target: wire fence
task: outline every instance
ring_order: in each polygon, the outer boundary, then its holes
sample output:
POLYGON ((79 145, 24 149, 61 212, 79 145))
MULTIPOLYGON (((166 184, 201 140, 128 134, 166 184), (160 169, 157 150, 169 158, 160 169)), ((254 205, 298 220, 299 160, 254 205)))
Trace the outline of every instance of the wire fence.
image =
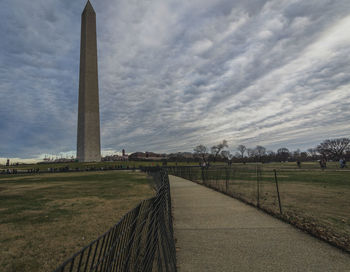
POLYGON ((236 165, 229 167, 222 166, 204 167, 168 167, 168 173, 203 185, 238 199, 244 202, 259 208, 293 225, 350 253, 350 214, 347 207, 350 207, 350 172, 337 170, 327 171, 316 169, 272 169, 262 164, 248 164, 246 165, 236 165))
POLYGON ((169 168, 169 173, 198 183, 239 199, 247 203, 267 210, 274 213, 278 213, 282 214, 282 206, 279 192, 277 174, 273 175, 277 172, 271 172, 272 179, 267 179, 263 178, 262 169, 259 165, 252 165, 254 166, 238 167, 173 167, 169 168))
POLYGON ((108 231, 75 254, 56 269, 55 272, 76 271, 165 271, 176 271, 176 257, 171 210, 170 186, 167 173, 164 169, 156 168, 144 168, 143 170, 153 176, 157 193, 155 197, 142 201, 139 205, 129 212, 114 226, 108 231))

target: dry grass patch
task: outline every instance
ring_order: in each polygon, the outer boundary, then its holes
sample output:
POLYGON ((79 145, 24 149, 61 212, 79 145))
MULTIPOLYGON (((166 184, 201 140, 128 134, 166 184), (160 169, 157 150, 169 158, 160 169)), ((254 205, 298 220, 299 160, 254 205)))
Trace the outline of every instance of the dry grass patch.
POLYGON ((18 180, 6 177, 0 179, 0 186, 5 189, 0 192, 0 253, 0 271, 51 271, 71 255, 106 231, 120 220, 123 215, 135 206, 142 200, 153 196, 154 192, 151 186, 151 180, 142 173, 136 172, 124 172, 111 171, 107 172, 58 173, 39 175, 26 177, 22 176, 18 180))

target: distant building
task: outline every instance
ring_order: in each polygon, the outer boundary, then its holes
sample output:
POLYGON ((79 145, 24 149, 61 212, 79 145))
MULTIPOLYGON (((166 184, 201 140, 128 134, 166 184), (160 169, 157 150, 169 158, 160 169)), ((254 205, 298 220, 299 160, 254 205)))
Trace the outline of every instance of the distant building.
POLYGON ((134 154, 133 152, 130 156, 129 154, 129 159, 145 159, 146 157, 146 153, 142 152, 135 152, 134 154))
POLYGON ((129 156, 127 155, 122 156, 118 155, 108 155, 110 156, 106 156, 102 158, 102 161, 127 161, 129 158, 129 156))
POLYGON ((167 159, 167 155, 165 154, 159 154, 151 152, 136 152, 129 155, 129 159, 132 160, 162 160, 167 159))

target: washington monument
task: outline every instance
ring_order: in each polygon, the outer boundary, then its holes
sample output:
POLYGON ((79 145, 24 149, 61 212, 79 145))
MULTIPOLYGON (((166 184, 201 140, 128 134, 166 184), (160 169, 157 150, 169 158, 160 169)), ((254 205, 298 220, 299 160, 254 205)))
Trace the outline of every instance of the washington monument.
POLYGON ((77 149, 77 157, 80 162, 94 162, 101 161, 100 138, 99 98, 98 81, 97 48, 96 25, 96 14, 89 0, 88 1, 82 14, 81 29, 81 40, 80 63, 79 95, 78 118, 77 149))

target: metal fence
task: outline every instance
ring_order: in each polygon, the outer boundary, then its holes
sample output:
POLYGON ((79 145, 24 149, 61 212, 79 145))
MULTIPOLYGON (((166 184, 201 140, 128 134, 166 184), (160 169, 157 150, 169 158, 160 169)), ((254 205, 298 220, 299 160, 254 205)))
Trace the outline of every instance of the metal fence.
POLYGON ((282 214, 282 205, 279 191, 277 174, 276 170, 270 170, 270 174, 271 178, 263 178, 263 171, 260 165, 250 165, 243 167, 226 167, 222 166, 208 167, 168 167, 169 173, 198 183, 239 199, 247 203, 275 214, 282 214))
POLYGON ((170 188, 167 171, 157 168, 144 168, 143 170, 153 176, 157 193, 155 197, 142 201, 139 205, 129 212, 114 226, 108 231, 75 254, 55 270, 55 272, 74 271, 176 271, 176 259, 171 210, 170 188))

